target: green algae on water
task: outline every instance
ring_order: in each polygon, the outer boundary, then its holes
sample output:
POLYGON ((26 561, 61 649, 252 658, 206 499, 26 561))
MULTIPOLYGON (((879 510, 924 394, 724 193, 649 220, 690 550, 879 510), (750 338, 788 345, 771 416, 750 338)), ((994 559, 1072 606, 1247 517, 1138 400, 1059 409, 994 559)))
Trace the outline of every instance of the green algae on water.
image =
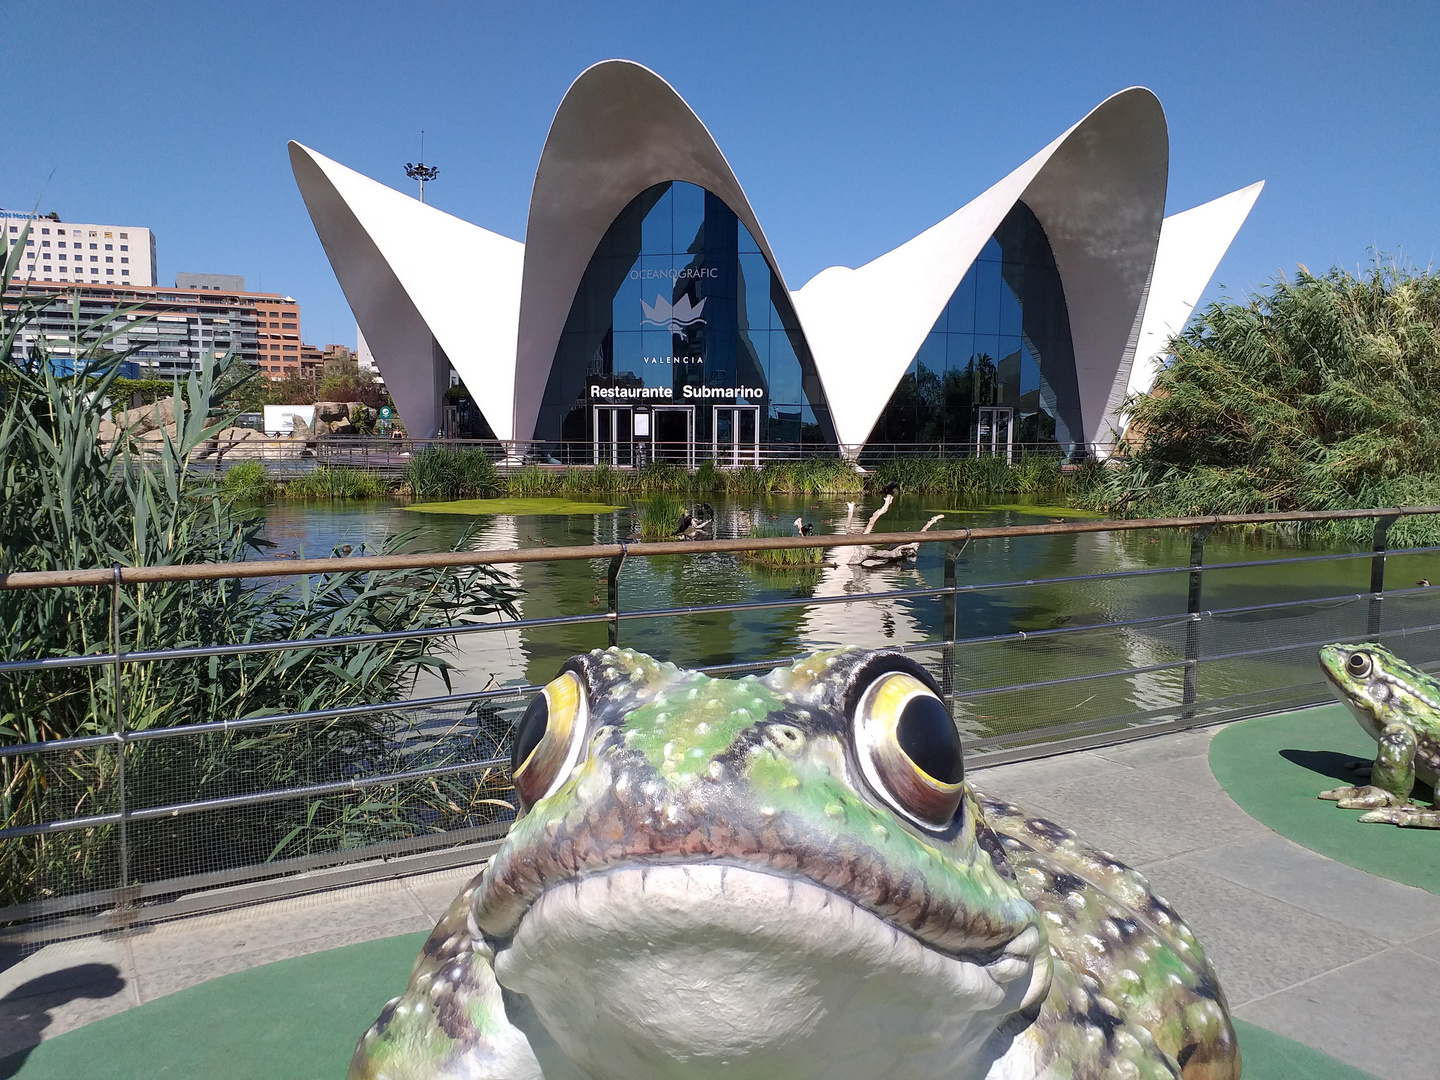
POLYGON ((607 514, 622 508, 615 505, 558 498, 522 498, 470 499, 414 504, 404 508, 409 511, 436 514, 468 515, 557 516, 607 514))

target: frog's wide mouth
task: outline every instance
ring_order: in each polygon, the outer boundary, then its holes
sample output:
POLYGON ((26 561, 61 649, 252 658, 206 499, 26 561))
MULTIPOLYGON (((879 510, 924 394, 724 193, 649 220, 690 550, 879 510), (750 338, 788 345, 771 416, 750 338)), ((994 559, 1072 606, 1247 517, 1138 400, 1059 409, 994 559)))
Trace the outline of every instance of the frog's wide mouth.
POLYGON ((1029 926, 1004 947, 965 957, 943 952, 807 878, 785 876, 753 867, 712 861, 632 863, 551 885, 529 907, 508 941, 494 941, 495 972, 503 987, 525 995, 549 1031, 569 1053, 584 1053, 589 1042, 623 1030, 625 1044, 605 1051, 617 1062, 629 1054, 670 1053, 666 1039, 678 1039, 674 1052, 720 1061, 778 1053, 796 1040, 854 1040, 879 1008, 891 1023, 915 1023, 918 1038, 939 1044, 973 1038, 977 1030, 1036 1003, 1049 990, 1049 951, 1037 926, 1029 926))

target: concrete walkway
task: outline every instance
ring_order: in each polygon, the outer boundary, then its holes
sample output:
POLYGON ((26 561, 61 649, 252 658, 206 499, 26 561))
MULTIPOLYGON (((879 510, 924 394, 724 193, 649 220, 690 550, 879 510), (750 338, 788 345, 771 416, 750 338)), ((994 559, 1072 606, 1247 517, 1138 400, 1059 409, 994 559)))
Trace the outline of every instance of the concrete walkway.
MULTIPOLYGON (((975 785, 1067 826, 1141 870, 1189 921, 1210 953, 1236 1016, 1321 1050, 1385 1080, 1436 1080, 1440 1033, 1440 896, 1362 873, 1290 843, 1247 816, 1227 797, 1209 771, 1206 755, 1214 728, 974 772, 975 785)), ((164 924, 118 938, 57 943, 21 960, 0 954, 0 1058, 98 1018, 230 972, 335 946, 429 928, 476 868, 471 867, 328 892, 164 924)))

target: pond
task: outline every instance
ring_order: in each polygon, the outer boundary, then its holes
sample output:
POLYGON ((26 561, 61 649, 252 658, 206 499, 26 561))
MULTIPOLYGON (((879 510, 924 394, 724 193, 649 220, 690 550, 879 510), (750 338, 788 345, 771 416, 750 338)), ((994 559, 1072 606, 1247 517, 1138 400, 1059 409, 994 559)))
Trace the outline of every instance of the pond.
MULTIPOLYGON (((1058 679, 1083 673, 1160 664, 1184 655, 1188 574, 1159 574, 1123 579, 1094 579, 969 593, 959 599, 960 637, 975 638, 1150 619, 1128 627, 967 646, 960 651, 957 684, 961 690, 1058 679)), ((458 543, 489 550, 605 544, 634 534, 641 507, 633 503, 613 509, 589 504, 560 508, 587 512, 539 513, 533 503, 521 513, 420 513, 396 503, 279 503, 266 507, 267 535, 279 553, 322 555, 342 546, 378 548, 387 535, 410 531, 408 549, 446 551, 458 543)), ((933 597, 625 621, 621 643, 685 667, 786 657, 841 645, 884 647, 936 640, 942 633, 942 603, 933 597)), ((814 598, 937 586, 943 581, 943 546, 928 545, 913 564, 870 569, 849 565, 843 548, 823 567, 779 570, 750 563, 731 553, 630 559, 621 575, 621 608, 627 610, 787 598, 814 598)), ((960 584, 1017 582, 1189 564, 1189 532, 1169 531, 1018 537, 973 542, 962 555, 957 572, 960 584)), ((1206 626, 1205 657, 1267 644, 1278 651, 1269 657, 1211 665, 1203 669, 1205 697, 1315 680, 1313 648, 1279 649, 1285 643, 1364 636, 1365 603, 1357 600, 1285 611, 1281 629, 1261 613, 1217 618, 1206 626)), ((978 732, 1033 725, 1036 714, 1113 715, 1160 708, 1177 700, 1183 673, 1173 669, 973 699, 957 710, 961 724, 978 732)), ((547 682, 567 656, 607 644, 606 626, 598 623, 471 635, 457 658, 456 690, 547 682)), ((1368 558, 1284 566, 1258 565, 1206 573, 1203 606, 1209 610, 1366 593, 1370 582, 1368 558)), ((608 559, 507 567, 520 583, 522 617, 540 618, 604 611, 608 559)), ((791 532, 797 515, 822 534, 845 531, 845 497, 772 496, 759 500, 714 501, 718 537, 791 532)), ((1030 524, 1076 516, 1073 510, 1020 503, 965 506, 946 499, 901 496, 877 529, 917 530, 936 512, 947 515, 937 528, 1030 524)), ((1231 532, 1212 535, 1205 549, 1206 564, 1243 563, 1342 549, 1276 534, 1231 532)), ((1392 557, 1388 583, 1398 589, 1427 577, 1440 583, 1440 558, 1421 555, 1392 557)), ((859 522, 879 504, 871 497, 856 511, 859 522)), ((438 684, 421 683, 418 694, 444 693, 438 684)))

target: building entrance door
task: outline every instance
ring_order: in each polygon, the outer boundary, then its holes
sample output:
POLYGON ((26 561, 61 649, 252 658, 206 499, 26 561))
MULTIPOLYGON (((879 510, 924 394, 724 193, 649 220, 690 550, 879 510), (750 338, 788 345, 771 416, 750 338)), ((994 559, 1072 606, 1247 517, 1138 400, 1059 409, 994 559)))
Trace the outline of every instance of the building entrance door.
POLYGON ((682 465, 688 469, 694 467, 695 419, 694 406, 653 406, 652 410, 653 416, 653 433, 652 437, 653 459, 682 465))
POLYGON ((628 406, 594 406, 594 417, 593 464, 598 465, 604 464, 616 467, 628 467, 634 464, 633 409, 628 406))
POLYGON ((714 406, 714 433, 713 454, 718 465, 732 467, 750 464, 759 468, 759 406, 714 406))
POLYGON ((1013 436, 1013 408, 981 407, 978 411, 976 430, 976 456, 1004 454, 1007 464, 1012 464, 1013 436))

